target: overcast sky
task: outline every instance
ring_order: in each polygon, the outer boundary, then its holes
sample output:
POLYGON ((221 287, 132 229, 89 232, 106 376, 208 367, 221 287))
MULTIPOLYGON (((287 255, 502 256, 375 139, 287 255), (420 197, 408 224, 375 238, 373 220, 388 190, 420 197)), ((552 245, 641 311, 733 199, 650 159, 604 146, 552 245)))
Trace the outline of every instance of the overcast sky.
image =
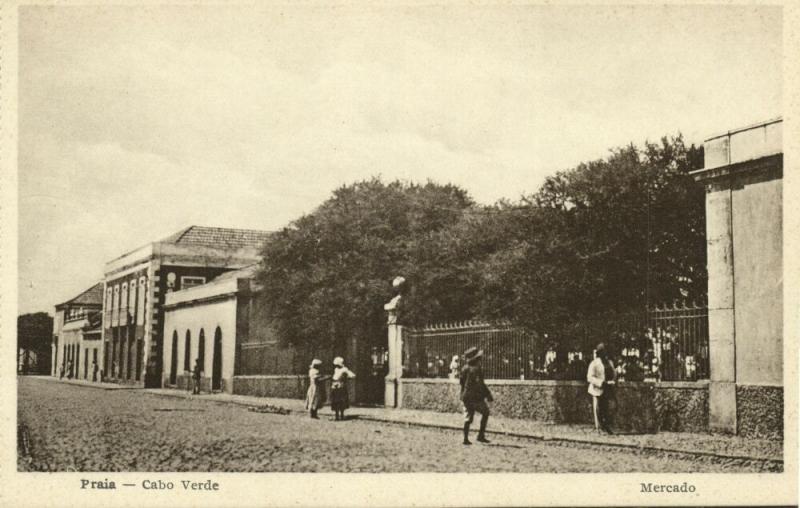
POLYGON ((47 311, 101 279, 105 261, 191 224, 275 230, 316 207, 338 186, 372 176, 456 183, 483 204, 536 191, 545 176, 587 160, 604 157, 611 147, 682 132, 690 142, 701 143, 707 135, 781 115, 782 21, 780 7, 647 7, 325 8, 183 7, 172 8, 24 7, 20 8, 19 153, 19 312, 47 311))

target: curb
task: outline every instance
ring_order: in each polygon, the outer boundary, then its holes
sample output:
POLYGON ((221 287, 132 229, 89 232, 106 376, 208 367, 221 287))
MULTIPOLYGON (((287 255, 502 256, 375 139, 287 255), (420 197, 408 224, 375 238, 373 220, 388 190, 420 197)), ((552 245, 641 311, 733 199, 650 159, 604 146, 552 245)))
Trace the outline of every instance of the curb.
MULTIPOLYGON (((662 453, 678 454, 690 456, 703 456, 720 459, 729 460, 764 462, 783 466, 783 459, 737 455, 719 454, 712 452, 684 450, 646 445, 640 445, 624 443, 616 443, 575 438, 539 435, 511 431, 487 430, 487 434, 499 435, 546 442, 563 442, 594 446, 601 446, 662 453)), ((434 423, 414 422, 362 415, 358 415, 359 420, 406 425, 447 430, 461 430, 459 426, 434 423)))
MULTIPOLYGON (((685 450, 647 445, 640 445, 624 443, 617 443, 577 438, 550 436, 510 431, 492 430, 486 430, 490 435, 499 435, 546 442, 555 442, 572 443, 593 446, 601 446, 660 453, 666 453, 690 456, 701 456, 725 460, 752 461, 777 465, 783 467, 784 459, 713 453, 715 452, 685 450)), ((359 420, 427 428, 434 428, 442 430, 462 430, 459 426, 445 424, 408 421, 360 414, 356 415, 359 420)), ((211 402, 244 406, 253 406, 251 402, 226 399, 207 399, 199 398, 193 400, 203 400, 211 402)), ((185 394, 157 392, 148 390, 146 393, 158 396, 175 398, 188 399, 193 399, 185 394)), ((297 410, 287 409, 291 413, 297 413, 297 410)))

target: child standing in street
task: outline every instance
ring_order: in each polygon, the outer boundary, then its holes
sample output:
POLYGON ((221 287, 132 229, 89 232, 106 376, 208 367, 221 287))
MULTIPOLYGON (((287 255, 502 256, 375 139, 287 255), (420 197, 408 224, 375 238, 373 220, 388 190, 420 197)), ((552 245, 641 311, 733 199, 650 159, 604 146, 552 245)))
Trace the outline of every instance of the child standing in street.
POLYGON ((200 368, 199 359, 195 359, 195 364, 192 375, 193 381, 193 389, 192 394, 200 394, 201 366, 200 368))
POLYGON ((355 374, 344 365, 344 361, 342 357, 336 357, 333 362, 334 366, 334 373, 332 377, 331 396, 331 406, 335 413, 335 421, 344 420, 344 412, 349 406, 349 394, 347 388, 347 380, 350 378, 355 378, 355 374))
POLYGON ((329 378, 329 376, 322 376, 318 368, 322 365, 322 361, 318 359, 314 359, 311 363, 309 371, 309 387, 307 392, 305 408, 309 411, 311 418, 315 419, 319 418, 317 414, 318 409, 322 407, 325 399, 323 382, 329 378))
POLYGON ((477 440, 483 443, 490 443, 485 434, 490 413, 487 401, 492 402, 493 398, 485 383, 481 363, 483 351, 473 347, 466 350, 464 354, 467 364, 463 369, 460 376, 461 392, 461 397, 464 413, 463 444, 468 445, 472 444, 468 439, 470 427, 476 411, 481 414, 480 428, 477 440))

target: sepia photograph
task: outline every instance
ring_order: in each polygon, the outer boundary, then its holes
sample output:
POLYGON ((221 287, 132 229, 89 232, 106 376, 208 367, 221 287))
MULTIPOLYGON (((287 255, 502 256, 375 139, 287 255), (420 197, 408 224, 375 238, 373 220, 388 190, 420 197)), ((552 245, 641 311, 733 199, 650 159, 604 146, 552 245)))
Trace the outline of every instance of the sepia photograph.
POLYGON ((679 504, 735 502, 732 493, 763 481, 763 504, 797 504, 797 344, 790 323, 797 318, 785 248, 784 157, 792 132, 785 61, 800 49, 786 44, 786 7, 763 4, 684 4, 314 3, 20 4, 3 8, 2 96, 14 111, 15 135, 3 137, 4 190, 14 196, 3 213, 3 339, 10 360, 2 379, 16 451, 8 450, 8 474, 29 486, 8 499, 11 506, 392 505, 451 506, 626 502, 679 504), (497 488, 542 489, 545 481, 574 492, 560 497, 465 497, 488 473, 497 488), (369 482, 411 482, 415 472, 430 492, 369 498, 369 482), (285 497, 249 496, 241 481, 279 483, 288 472, 285 497), (601 487, 621 480, 618 496, 601 487))

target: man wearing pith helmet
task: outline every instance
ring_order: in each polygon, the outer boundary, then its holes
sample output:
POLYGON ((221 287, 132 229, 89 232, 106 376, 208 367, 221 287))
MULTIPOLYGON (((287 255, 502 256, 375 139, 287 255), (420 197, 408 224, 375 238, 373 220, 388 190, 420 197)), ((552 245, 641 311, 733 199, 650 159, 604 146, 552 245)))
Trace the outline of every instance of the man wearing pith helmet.
POLYGON ((464 436, 463 445, 470 445, 469 436, 469 430, 476 411, 481 414, 480 428, 477 440, 484 443, 488 443, 485 434, 490 412, 486 401, 492 402, 493 398, 485 383, 481 363, 483 351, 473 347, 466 350, 464 354, 467 365, 462 370, 460 379, 461 389, 461 398, 464 410, 464 426, 463 430, 464 436))

